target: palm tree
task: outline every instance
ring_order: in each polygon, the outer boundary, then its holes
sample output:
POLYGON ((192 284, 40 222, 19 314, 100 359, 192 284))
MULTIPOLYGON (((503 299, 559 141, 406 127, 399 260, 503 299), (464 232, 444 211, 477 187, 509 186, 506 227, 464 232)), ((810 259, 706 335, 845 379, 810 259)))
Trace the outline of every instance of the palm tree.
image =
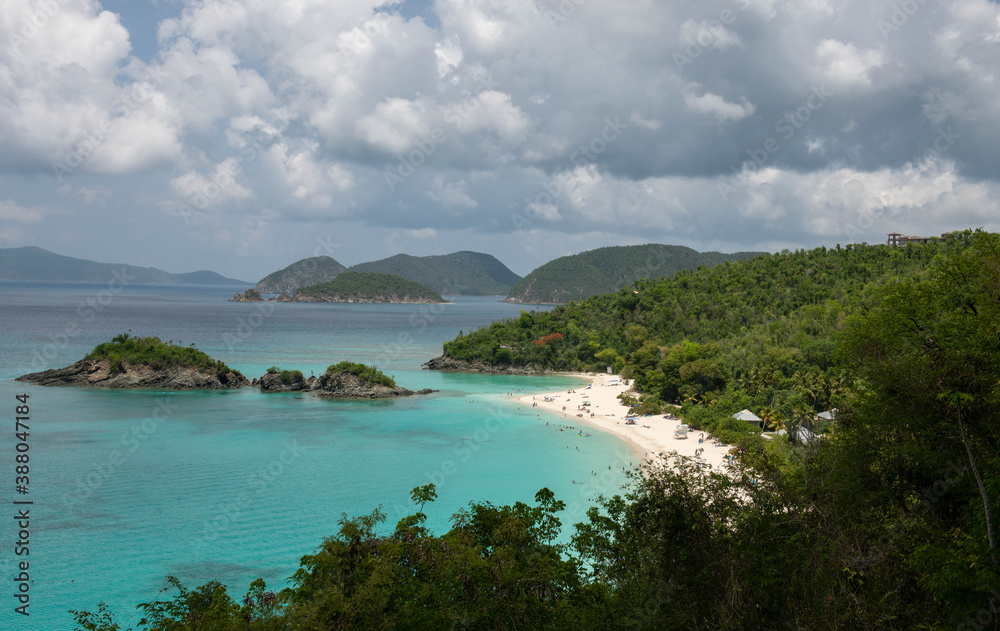
POLYGON ((807 429, 812 430, 814 415, 813 410, 812 410, 805 406, 797 406, 793 414, 793 419, 796 425, 807 429))
POLYGON ((781 416, 779 412, 770 407, 764 407, 761 411, 760 415, 765 427, 778 431, 785 428, 785 421, 781 416))

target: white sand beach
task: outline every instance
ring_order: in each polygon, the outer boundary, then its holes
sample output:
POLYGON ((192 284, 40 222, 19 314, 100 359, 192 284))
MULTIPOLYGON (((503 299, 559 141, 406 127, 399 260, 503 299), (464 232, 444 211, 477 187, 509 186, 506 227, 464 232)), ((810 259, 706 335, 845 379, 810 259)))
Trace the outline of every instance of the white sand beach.
POLYGON ((656 460, 659 455, 674 453, 695 458, 696 450, 704 449, 698 459, 711 465, 713 469, 721 468, 730 449, 729 445, 716 446, 708 435, 697 431, 688 432, 686 439, 674 438, 675 428, 682 420, 665 418, 661 415, 636 418, 634 426, 626 423, 628 408, 617 399, 618 395, 629 390, 616 375, 574 373, 573 376, 589 380, 590 385, 552 392, 532 394, 517 397, 517 401, 528 406, 536 405, 540 408, 559 414, 572 424, 579 426, 585 425, 616 434, 624 439, 637 459, 642 462, 656 460), (699 437, 703 434, 704 442, 699 443, 699 437), (583 402, 590 402, 589 406, 584 407, 583 402))

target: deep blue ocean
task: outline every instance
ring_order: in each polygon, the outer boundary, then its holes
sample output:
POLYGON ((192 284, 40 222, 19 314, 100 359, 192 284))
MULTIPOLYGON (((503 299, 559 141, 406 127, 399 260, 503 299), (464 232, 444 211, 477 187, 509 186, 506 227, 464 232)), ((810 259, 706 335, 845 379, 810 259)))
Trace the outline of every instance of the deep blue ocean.
POLYGON ((107 603, 125 629, 139 621, 136 604, 156 599, 170 574, 192 589, 214 578, 224 583, 237 601, 258 576, 277 591, 324 538, 336 534, 340 517, 367 514, 380 504, 387 516, 384 531, 413 510, 409 490, 434 481, 439 499, 426 508, 432 530, 445 532, 455 511, 472 501, 531 502, 539 488, 550 487, 565 503, 563 541, 567 541, 596 494, 620 492, 630 455, 623 441, 600 433, 584 439, 554 429, 561 419, 511 402, 511 395, 573 387, 581 382, 567 377, 516 377, 428 372, 420 364, 441 353, 442 342, 496 320, 518 315, 520 308, 493 297, 456 297, 447 305, 278 304, 226 302, 240 287, 0 282, 0 479, 6 486, 0 494, 0 563, 4 578, 0 592, 0 629, 74 630, 70 609, 96 610, 99 600, 107 603), (273 365, 319 375, 330 364, 345 360, 374 364, 409 389, 432 388, 441 392, 388 401, 335 401, 297 394, 261 394, 258 390, 180 392, 43 387, 12 381, 19 374, 70 365, 98 344, 126 331, 199 348, 253 379, 273 365), (26 495, 15 491, 15 419, 18 394, 28 394, 29 483, 26 495), (29 618, 16 613, 19 562, 29 562, 29 618), (28 545, 19 545, 18 512, 29 508, 28 545))

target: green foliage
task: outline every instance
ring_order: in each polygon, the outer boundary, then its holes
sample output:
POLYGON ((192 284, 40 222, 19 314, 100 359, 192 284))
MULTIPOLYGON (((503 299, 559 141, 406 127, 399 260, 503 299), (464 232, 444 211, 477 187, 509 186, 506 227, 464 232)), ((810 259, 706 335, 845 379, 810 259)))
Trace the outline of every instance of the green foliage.
POLYGON ((655 244, 606 247, 556 259, 541 266, 511 287, 508 298, 525 303, 564 303, 618 290, 640 279, 652 279, 671 275, 681 270, 694 270, 701 266, 710 266, 727 261, 742 260, 762 253, 721 254, 717 252, 699 253, 687 247, 655 244))
POLYGON ((442 303, 447 301, 432 289, 413 281, 389 274, 349 272, 343 272, 332 280, 299 288, 295 294, 295 298, 312 297, 327 301, 338 302, 358 301, 403 302, 417 300, 423 300, 442 303))
POLYGON ((157 337, 136 338, 127 333, 123 333, 112 339, 95 347, 85 358, 96 361, 109 360, 112 372, 121 372, 125 370, 124 364, 137 365, 147 365, 156 370, 171 368, 194 368, 203 373, 221 375, 228 372, 239 373, 231 369, 221 361, 213 359, 203 352, 193 348, 164 343, 157 337))
POLYGON ((418 257, 401 254, 382 260, 354 265, 350 271, 392 274, 424 285, 444 294, 473 295, 506 295, 512 286, 521 279, 492 255, 466 251, 443 255, 418 257))
MULTIPOLYGON (((554 514, 565 507, 544 488, 536 497, 537 507, 519 503, 498 508, 488 503, 474 503, 454 516, 452 531, 437 537, 426 531, 420 519, 404 518, 390 535, 380 537, 374 528, 385 518, 380 511, 355 519, 342 518, 340 533, 326 540, 318 553, 303 557, 301 570, 293 577, 296 587, 288 590, 289 620, 295 629, 326 629, 330 628, 431 629, 463 628, 504 629, 534 628, 571 629, 582 622, 576 605, 583 593, 576 562, 562 559, 560 547, 550 543, 559 531, 559 521, 554 514)), ((433 486, 414 490, 414 499, 421 505, 433 499, 433 486)))
POLYGON ((1000 409, 1000 240, 996 235, 977 233, 972 247, 949 257, 925 279, 903 279, 883 289, 881 297, 868 312, 851 320, 839 356, 859 385, 838 417, 838 453, 845 461, 835 481, 846 493, 873 507, 872 536, 885 537, 904 531, 906 536, 892 538, 893 554, 909 566, 914 591, 922 596, 920 607, 928 616, 933 611, 953 626, 963 622, 959 612, 972 612, 987 606, 1000 577, 996 546, 997 497, 1000 490, 1000 427, 996 424, 1000 409))
POLYGON ((280 373, 280 379, 283 384, 291 384, 291 383, 303 380, 303 373, 298 370, 281 370, 280 373))
POLYGON ((383 385, 392 388, 396 388, 396 383, 393 378, 387 376, 375 367, 353 362, 345 361, 336 364, 330 365, 325 372, 330 373, 347 372, 355 376, 362 381, 374 385, 383 385))
POLYGON ((685 271, 655 281, 641 280, 616 292, 592 297, 544 312, 522 312, 519 317, 489 325, 444 343, 444 355, 461 360, 560 370, 603 371, 609 366, 624 376, 634 378, 637 390, 667 402, 706 402, 730 392, 752 410, 771 406, 790 427, 840 404, 847 384, 833 356, 837 336, 852 313, 863 313, 879 296, 879 286, 893 280, 925 276, 939 258, 967 248, 971 233, 957 233, 947 240, 903 248, 862 245, 767 255, 685 271), (562 334, 559 344, 537 345, 535 341, 556 333, 562 334))
POLYGON ((267 369, 266 374, 277 374, 281 371, 280 370, 277 366, 272 366, 267 369))

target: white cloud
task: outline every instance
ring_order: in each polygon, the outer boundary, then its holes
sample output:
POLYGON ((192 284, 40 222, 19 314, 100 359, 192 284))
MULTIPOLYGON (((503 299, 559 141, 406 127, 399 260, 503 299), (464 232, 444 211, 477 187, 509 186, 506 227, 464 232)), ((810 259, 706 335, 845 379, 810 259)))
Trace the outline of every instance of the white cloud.
POLYGON ((689 46, 693 44, 705 48, 713 48, 720 51, 736 46, 742 46, 743 42, 739 35, 729 30, 718 20, 713 21, 703 20, 697 21, 689 19, 682 24, 680 30, 680 40, 689 46))
POLYGON ((696 94, 702 87, 696 83, 692 83, 685 86, 684 93, 684 103, 690 111, 714 117, 719 121, 739 121, 754 113, 756 107, 744 97, 740 97, 740 103, 728 102, 721 96, 708 92, 701 95, 696 94))
POLYGON ((426 198, 444 208, 474 209, 478 207, 478 203, 466 193, 467 184, 463 179, 456 182, 445 182, 440 177, 435 179, 433 186, 433 190, 427 191, 426 198))
POLYGON ((121 89, 116 82, 120 67, 130 52, 129 36, 114 14, 101 10, 97 2, 85 1, 72 3, 51 3, 44 11, 39 3, 17 2, 5 3, 0 29, 0 141, 5 149, 0 159, 0 165, 36 166, 48 169, 50 160, 64 159, 70 145, 84 140, 87 133, 103 142, 109 142, 97 126, 111 118, 110 106, 121 89), (46 18, 38 28, 28 28, 38 11, 46 18))
POLYGON ((438 42, 435 46, 435 52, 437 59, 437 70, 439 78, 443 78, 450 74, 463 60, 463 53, 457 36, 452 37, 438 42))
POLYGON ((417 143, 430 137, 431 129, 425 120, 426 112, 422 103, 400 98, 390 98, 376 105, 372 113, 360 119, 357 124, 358 133, 368 143, 374 147, 390 154, 398 155, 416 147, 417 143))
POLYGON ((233 50, 224 46, 199 46, 185 36, 172 41, 155 70, 162 77, 157 88, 169 102, 169 107, 178 112, 185 125, 198 133, 206 133, 216 121, 230 117, 251 114, 272 105, 273 97, 266 81, 254 70, 241 67, 241 60, 233 50))
POLYGON ((876 50, 858 50, 854 43, 839 41, 835 39, 825 39, 816 46, 816 59, 818 68, 829 82, 835 86, 849 87, 858 86, 868 86, 872 83, 869 71, 884 64, 882 53, 876 50))
POLYGON ((41 213, 34 225, 58 235, 70 229, 48 214, 53 194, 68 205, 100 204, 101 216, 120 222, 137 208, 162 208, 176 214, 182 202, 215 185, 221 164, 239 164, 231 192, 220 192, 188 224, 166 214, 159 218, 202 239, 217 233, 246 248, 265 229, 277 239, 291 236, 307 222, 352 220, 351 229, 382 238, 386 230, 414 240, 400 225, 435 231, 442 242, 463 230, 487 243, 495 233, 515 229, 510 220, 557 175, 565 190, 532 211, 535 219, 576 246, 597 235, 696 242, 718 234, 717 243, 811 243, 834 234, 856 208, 874 208, 875 190, 892 190, 900 213, 957 222, 992 210, 1000 148, 1000 6, 986 0, 923 6, 898 30, 882 36, 875 24, 892 10, 865 0, 780 2, 776 0, 740 0, 727 6, 736 19, 719 26, 720 8, 643 0, 582 3, 553 27, 543 11, 559 7, 558 1, 438 0, 424 8, 435 16, 405 18, 381 0, 205 0, 168 4, 177 16, 160 24, 158 48, 148 63, 128 55, 135 37, 95 1, 64 3, 47 28, 14 49, 16 29, 33 3, 11 3, 0 22, 0 170, 5 196, 41 213), (781 147, 726 200, 715 187, 769 137, 777 138, 781 147), (437 130, 445 134, 418 168, 392 191, 383 177, 437 130), (915 158, 940 142, 938 132, 948 133, 947 164, 915 158), (48 188, 32 178, 52 173, 51 161, 77 162, 48 188), (670 60, 693 40, 703 49, 678 68, 670 60), (773 124, 795 114, 794 138, 786 138, 773 124), (608 142, 608 120, 628 121, 608 142), (581 147, 602 149, 582 160, 581 147), (844 164, 857 165, 847 176, 839 173, 844 164))
POLYGON ((528 118, 521 109, 512 103, 510 95, 494 90, 484 90, 474 97, 445 112, 445 120, 453 124, 459 131, 466 133, 483 130, 495 131, 502 140, 516 142, 522 139, 530 124, 528 118))
POLYGON ((248 199, 253 195, 252 191, 240 183, 242 176, 242 164, 239 158, 231 157, 212 167, 208 176, 193 169, 169 181, 175 195, 198 210, 217 207, 230 202, 248 199))

